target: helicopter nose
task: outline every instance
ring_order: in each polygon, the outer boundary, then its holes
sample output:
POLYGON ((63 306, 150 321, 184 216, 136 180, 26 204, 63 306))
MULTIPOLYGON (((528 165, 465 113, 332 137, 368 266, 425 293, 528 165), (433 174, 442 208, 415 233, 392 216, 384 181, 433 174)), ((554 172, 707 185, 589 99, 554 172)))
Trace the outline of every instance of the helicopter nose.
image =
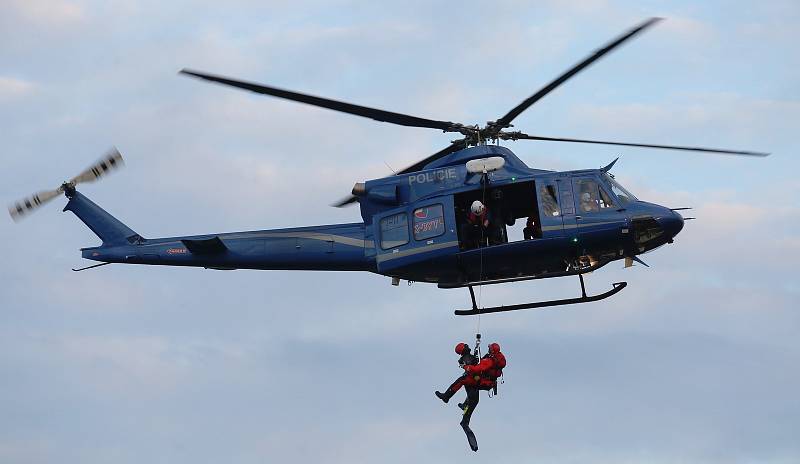
POLYGON ((671 238, 675 237, 682 229, 684 225, 684 220, 682 216, 674 211, 670 210, 665 214, 657 219, 665 234, 671 238))

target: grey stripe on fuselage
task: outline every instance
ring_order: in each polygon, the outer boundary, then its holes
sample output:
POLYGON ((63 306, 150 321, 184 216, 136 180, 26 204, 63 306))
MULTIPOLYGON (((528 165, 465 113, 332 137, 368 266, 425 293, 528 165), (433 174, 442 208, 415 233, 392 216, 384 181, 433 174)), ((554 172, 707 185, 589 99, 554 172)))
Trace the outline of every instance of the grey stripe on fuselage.
MULTIPOLYGON (((604 222, 597 222, 586 224, 568 224, 564 225, 562 229, 573 229, 578 228, 589 227, 619 223, 621 221, 606 221, 604 222)), ((561 230, 562 226, 544 226, 541 231, 548 231, 561 230)))
POLYGON ((378 263, 390 260, 414 255, 416 254, 428 252, 450 247, 458 247, 458 241, 451 241, 436 244, 428 245, 422 247, 412 248, 400 251, 393 252, 389 252, 377 255, 376 260, 378 263))
MULTIPOLYGON (((313 232, 265 232, 261 233, 257 232, 255 233, 243 233, 221 234, 217 235, 220 239, 225 240, 272 238, 300 238, 323 241, 332 241, 346 245, 361 248, 373 248, 374 244, 370 241, 343 236, 313 232)), ((177 245, 183 245, 180 239, 175 241, 148 243, 140 245, 146 247, 161 246, 174 244, 177 245)), ((186 238, 191 240, 191 237, 186 238)))
MULTIPOLYGON (((248 239, 271 238, 300 238, 323 241, 333 241, 337 243, 360 248, 374 248, 374 242, 345 236, 328 234, 316 232, 246 232, 242 233, 218 234, 219 238, 225 240, 248 239)), ((459 242, 446 242, 453 245, 439 244, 406 250, 397 253, 393 253, 391 257, 378 256, 378 262, 399 257, 411 255, 422 252, 435 250, 448 246, 457 246, 459 242)), ((563 226, 563 229, 570 229, 611 224, 617 223, 619 221, 608 221, 588 224, 568 224, 563 226)), ((179 245, 183 246, 179 239, 174 241, 151 243, 145 243, 139 246, 146 247, 148 246, 179 245)), ((553 231, 562 229, 562 226, 543 226, 542 231, 553 231)))

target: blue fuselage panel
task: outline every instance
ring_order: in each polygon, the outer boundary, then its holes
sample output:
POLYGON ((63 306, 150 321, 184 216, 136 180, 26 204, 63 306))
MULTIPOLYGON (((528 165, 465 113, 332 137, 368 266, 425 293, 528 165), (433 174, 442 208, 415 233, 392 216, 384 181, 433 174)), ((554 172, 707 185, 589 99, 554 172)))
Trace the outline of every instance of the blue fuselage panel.
POLYGON ((364 239, 364 224, 357 223, 285 229, 254 231, 198 236, 176 237, 146 240, 139 244, 108 247, 87 248, 83 250, 83 257, 99 261, 129 263, 208 267, 212 268, 310 270, 345 270, 374 271, 374 260, 366 258, 365 250, 373 246, 372 242, 364 239), (220 252, 201 253, 190 251, 183 241, 208 239, 218 237, 227 249, 220 252))

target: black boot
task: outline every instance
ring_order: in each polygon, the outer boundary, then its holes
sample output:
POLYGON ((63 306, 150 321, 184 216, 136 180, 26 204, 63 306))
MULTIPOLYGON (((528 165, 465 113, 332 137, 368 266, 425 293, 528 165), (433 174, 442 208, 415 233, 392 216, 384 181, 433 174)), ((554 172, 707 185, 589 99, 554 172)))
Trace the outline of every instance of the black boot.
POLYGON ((444 393, 438 392, 440 391, 435 391, 435 395, 445 403, 448 403, 450 398, 455 394, 448 389, 444 393))
POLYGON ((466 401, 462 403, 458 403, 458 407, 462 410, 465 410, 466 408, 466 401))
POLYGON ((478 448, 477 440, 474 433, 466 423, 462 422, 461 424, 462 428, 467 436, 469 445, 472 451, 477 452, 478 448))

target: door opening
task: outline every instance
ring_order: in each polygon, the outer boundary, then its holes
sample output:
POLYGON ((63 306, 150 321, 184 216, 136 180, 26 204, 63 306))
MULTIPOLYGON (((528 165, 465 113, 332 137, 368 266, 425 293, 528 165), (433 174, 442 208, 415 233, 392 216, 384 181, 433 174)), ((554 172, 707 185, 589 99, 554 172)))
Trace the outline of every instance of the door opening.
POLYGON ((530 238, 541 238, 542 232, 534 180, 495 186, 489 185, 484 189, 469 191, 454 195, 454 205, 460 246, 462 250, 485 246, 492 246, 530 238), (481 226, 481 220, 474 217, 470 218, 471 206, 475 200, 481 201, 488 210, 486 217, 489 225, 481 226), (518 219, 523 219, 519 225, 518 219))

